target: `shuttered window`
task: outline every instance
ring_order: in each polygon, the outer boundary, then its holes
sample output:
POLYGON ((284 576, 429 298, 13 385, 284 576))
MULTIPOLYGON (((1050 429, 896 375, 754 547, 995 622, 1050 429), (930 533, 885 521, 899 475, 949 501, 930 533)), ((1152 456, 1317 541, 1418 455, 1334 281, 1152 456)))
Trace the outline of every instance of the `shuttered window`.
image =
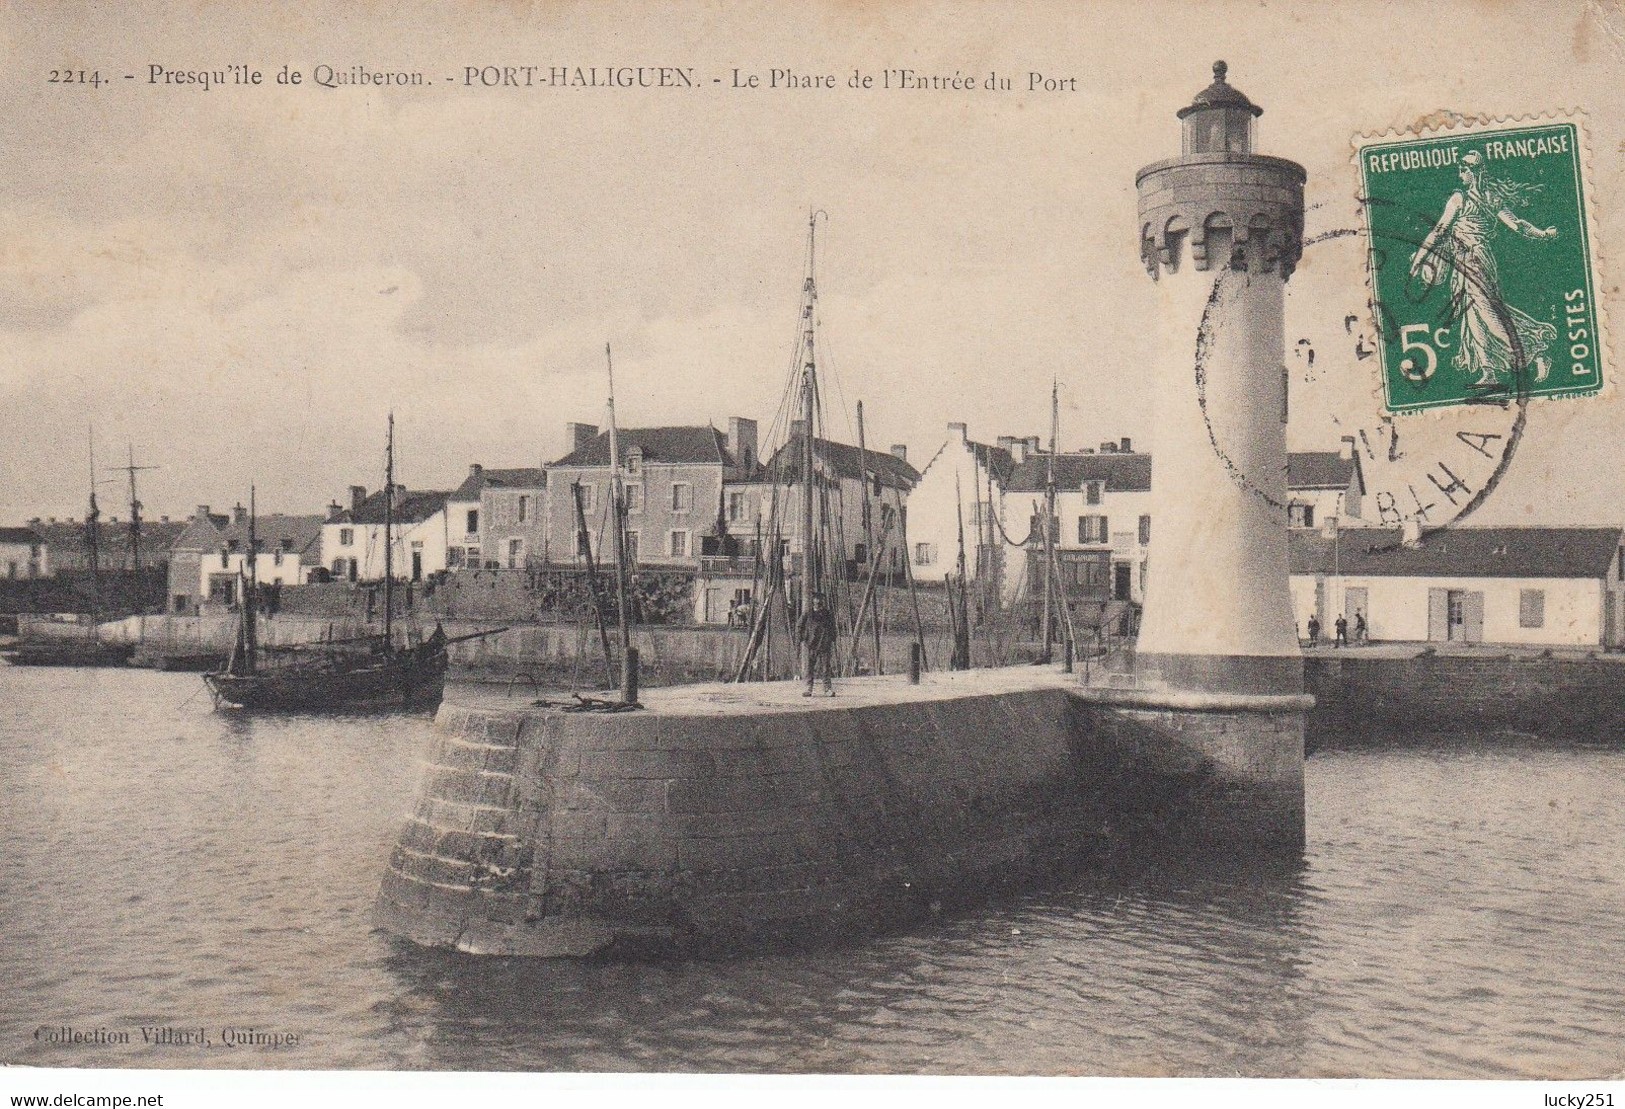
POLYGON ((1520 593, 1519 606, 1519 626, 1523 628, 1544 628, 1544 589, 1521 589, 1520 593))

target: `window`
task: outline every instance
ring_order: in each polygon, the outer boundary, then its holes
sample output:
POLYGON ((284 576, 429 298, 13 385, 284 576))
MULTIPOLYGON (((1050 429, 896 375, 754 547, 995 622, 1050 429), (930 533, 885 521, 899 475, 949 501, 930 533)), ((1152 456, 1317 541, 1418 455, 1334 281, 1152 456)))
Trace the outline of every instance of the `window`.
POLYGON ((339 531, 339 546, 351 546, 354 542, 354 528, 341 528, 339 531))
POLYGON ((854 544, 854 548, 853 561, 860 564, 866 563, 868 554, 867 548, 866 544, 860 542, 854 544))
POLYGON ((745 521, 747 514, 747 494, 743 492, 728 492, 727 497, 727 520, 731 523, 737 523, 745 521))
POLYGON ((1148 515, 1140 515, 1138 525, 1138 541, 1140 545, 1145 546, 1149 544, 1151 531, 1151 517, 1148 515))
POLYGON ((479 530, 479 511, 476 509, 469 509, 466 514, 466 531, 470 534, 476 534, 479 530))
POLYGON ((517 522, 522 523, 526 522, 528 515, 529 499, 528 495, 521 494, 517 498, 517 522))
POLYGON ((1085 544, 1105 543, 1109 541, 1108 524, 1108 517, 1099 515, 1087 515, 1078 517, 1078 543, 1085 544))
POLYGON ((937 556, 936 544, 925 542, 917 542, 915 546, 915 564, 924 566, 935 563, 937 556))
POLYGON ((644 509, 644 486, 640 483, 630 483, 625 485, 626 511, 630 513, 641 513, 644 509))
POLYGON ((690 483, 680 482, 673 482, 671 493, 671 507, 674 512, 685 512, 692 509, 692 487, 690 483))
POLYGON ((1097 481, 1084 482, 1084 488, 1086 504, 1091 506, 1100 505, 1102 496, 1102 483, 1097 481))
POLYGON ((1519 627, 1524 628, 1544 628, 1544 589, 1521 589, 1519 600, 1519 627))
POLYGON ((280 567, 283 562, 284 549, 282 547, 278 547, 273 553, 273 561, 274 565, 280 567))
POLYGON ((523 540, 519 538, 513 538, 508 541, 507 566, 510 570, 524 566, 523 540))
POLYGON ((579 496, 581 506, 584 512, 590 513, 596 510, 596 486, 589 483, 579 483, 578 487, 580 491, 579 496))
POLYGON ((1314 506, 1294 503, 1289 505, 1289 527, 1314 527, 1314 506))
POLYGON ((689 548, 689 531, 680 529, 671 531, 669 535, 669 556, 676 558, 687 558, 689 548))
POLYGON ((447 552, 447 563, 449 568, 457 568, 462 566, 464 562, 465 552, 464 548, 457 546, 450 546, 447 552))
POLYGON ((628 473, 635 475, 641 473, 641 468, 642 458, 641 451, 635 449, 628 454, 626 461, 625 468, 628 473))

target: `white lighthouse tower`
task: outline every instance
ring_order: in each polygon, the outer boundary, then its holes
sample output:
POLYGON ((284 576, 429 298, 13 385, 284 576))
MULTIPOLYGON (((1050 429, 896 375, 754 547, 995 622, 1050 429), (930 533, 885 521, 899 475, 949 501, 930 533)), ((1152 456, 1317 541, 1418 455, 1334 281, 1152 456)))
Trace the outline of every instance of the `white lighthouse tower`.
POLYGON ((1078 695, 1095 706, 1090 734, 1124 766, 1137 766, 1155 782, 1148 789, 1127 781, 1119 792, 1159 809, 1156 822, 1231 859, 1255 850, 1300 852, 1304 842, 1304 739, 1308 696, 1289 594, 1286 496, 1284 291, 1301 253, 1305 171, 1293 162, 1252 153, 1253 125, 1262 110, 1227 82, 1226 65, 1216 62, 1213 82, 1180 111, 1185 136, 1180 157, 1148 165, 1137 174, 1141 255, 1155 286, 1157 332, 1151 386, 1155 412, 1152 531, 1145 607, 1134 653, 1110 661, 1078 695))
POLYGON ((1155 427, 1152 517, 1155 529, 1149 560, 1147 597, 1137 646, 1137 668, 1158 672, 1171 688, 1278 695, 1302 690, 1302 665, 1288 587, 1284 339, 1284 287, 1301 255, 1305 170, 1291 161, 1252 153, 1254 121, 1263 111, 1227 82, 1224 61, 1213 65, 1214 81, 1177 114, 1183 122, 1182 156, 1146 166, 1137 175, 1141 253, 1156 287, 1157 339, 1153 377, 1155 427))

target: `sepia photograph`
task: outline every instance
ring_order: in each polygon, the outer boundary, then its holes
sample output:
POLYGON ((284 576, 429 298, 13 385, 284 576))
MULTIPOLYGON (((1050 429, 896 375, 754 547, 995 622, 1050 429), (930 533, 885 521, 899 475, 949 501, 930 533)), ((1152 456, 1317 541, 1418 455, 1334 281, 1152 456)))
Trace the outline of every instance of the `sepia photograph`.
MULTIPOLYGON (((1055 1098, 1219 1097, 1220 1079, 1437 1080, 1426 1097, 1601 1109, 1625 1091, 1625 419, 1617 376, 1625 227, 1625 8, 1617 0, 1306 3, 1172 0, 309 3, 12 0, 0 10, 0 1083, 11 1105, 341 1104, 336 1083, 408 1104, 566 1095, 559 1078, 708 1076, 720 1098, 743 1076, 1067 1079, 1055 1098)), ((1299 1099, 1310 1086, 1250 1083, 1227 1096, 1299 1099)), ((1409 1087, 1362 1083, 1363 1104, 1409 1087)))

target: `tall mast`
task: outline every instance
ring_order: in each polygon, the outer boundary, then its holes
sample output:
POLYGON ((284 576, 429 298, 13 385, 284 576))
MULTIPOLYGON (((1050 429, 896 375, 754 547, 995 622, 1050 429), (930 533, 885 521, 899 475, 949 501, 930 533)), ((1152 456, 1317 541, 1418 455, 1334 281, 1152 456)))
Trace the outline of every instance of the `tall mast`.
POLYGON ((816 404, 816 381, 814 327, 816 293, 815 278, 815 237, 816 213, 809 213, 808 269, 804 284, 803 313, 804 326, 803 343, 805 350, 801 390, 803 434, 801 467, 803 480, 802 519, 803 570, 800 593, 801 613, 810 612, 815 588, 814 582, 818 541, 814 533, 814 423, 816 404))
POLYGON ((96 474, 94 450, 94 433, 92 427, 88 432, 88 443, 90 480, 89 497, 85 529, 88 567, 91 577, 91 623, 93 637, 98 633, 100 581, 99 568, 99 510, 96 498, 96 474))
POLYGON ((142 522, 141 513, 142 505, 137 496, 136 473, 140 471, 156 469, 156 466, 138 466, 134 463, 133 444, 129 444, 128 466, 122 468, 127 471, 129 479, 130 511, 130 533, 131 571, 139 570, 140 539, 142 522))
POLYGON ((386 445, 385 502, 385 517, 384 569, 385 585, 384 637, 386 651, 392 650, 393 554, 393 511, 394 489, 393 466, 393 432, 394 420, 392 410, 388 418, 388 431, 386 445))
POLYGON ((243 602, 244 654, 244 665, 247 673, 255 669, 257 649, 257 558, 258 552, 256 487, 251 483, 250 495, 248 549, 246 555, 247 569, 247 595, 243 602))
POLYGON ((607 404, 608 428, 611 473, 612 555, 615 561, 618 626, 624 668, 630 643, 623 536, 624 490, 619 460, 613 377, 613 366, 610 344, 606 342, 606 359, 609 393, 607 404))

